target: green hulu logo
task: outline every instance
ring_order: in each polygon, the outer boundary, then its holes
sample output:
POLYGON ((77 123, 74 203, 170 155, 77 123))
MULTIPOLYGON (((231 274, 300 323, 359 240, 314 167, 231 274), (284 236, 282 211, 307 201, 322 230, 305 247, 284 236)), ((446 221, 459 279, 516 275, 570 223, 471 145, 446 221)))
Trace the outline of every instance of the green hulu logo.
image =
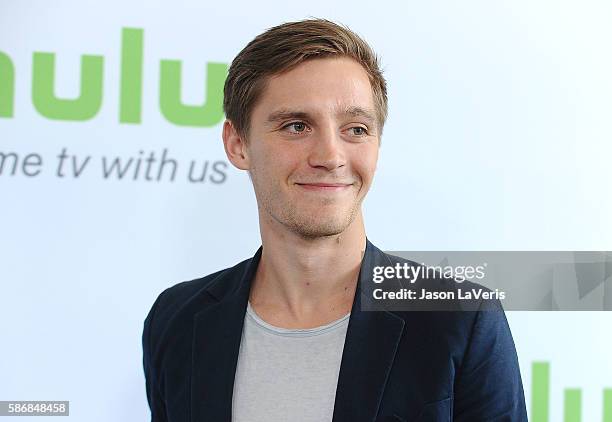
MULTIPOLYGON (((102 105, 103 91, 104 57, 99 55, 82 55, 81 60, 79 97, 70 99, 59 98, 54 94, 55 82, 55 53, 41 52, 34 52, 32 62, 32 79, 31 90, 33 107, 44 117, 55 120, 84 121, 91 119, 98 113, 102 105)), ((223 86, 229 67, 224 63, 207 62, 204 102, 200 105, 186 105, 181 100, 181 60, 160 60, 159 97, 160 112, 168 121, 180 126, 210 127, 219 123, 223 118, 223 86)), ((142 120, 142 110, 144 35, 142 29, 132 28, 122 28, 119 94, 119 123, 139 124, 142 120)), ((15 68, 9 56, 0 51, 0 117, 9 118, 14 117, 15 75, 15 68)))
MULTIPOLYGON (((531 414, 531 422, 549 422, 550 382, 550 364, 547 362, 533 362, 532 367, 531 414)), ((564 422, 580 422, 582 419, 582 393, 581 389, 575 388, 569 388, 564 390, 564 403, 563 408, 564 422)), ((612 422, 612 388, 606 388, 603 392, 603 422, 612 422)))

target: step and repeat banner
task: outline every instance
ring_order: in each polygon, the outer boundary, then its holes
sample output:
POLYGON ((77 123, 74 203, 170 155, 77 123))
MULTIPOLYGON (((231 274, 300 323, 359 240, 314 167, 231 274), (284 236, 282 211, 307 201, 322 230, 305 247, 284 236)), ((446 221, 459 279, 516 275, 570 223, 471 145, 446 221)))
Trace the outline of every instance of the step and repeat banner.
MULTIPOLYGON (((223 83, 231 60, 255 35, 281 22, 321 16, 344 24, 363 36, 380 56, 388 83, 390 111, 382 142, 376 180, 364 206, 368 238, 381 249, 392 251, 612 251, 612 107, 611 4, 597 0, 554 2, 539 0, 396 2, 315 1, 296 7, 280 1, 222 3, 190 0, 178 2, 109 0, 102 2, 3 0, 0 9, 0 400, 69 400, 71 421, 136 421, 149 419, 142 367, 141 335, 144 318, 158 294, 166 287, 228 267, 254 254, 260 243, 256 205, 248 176, 229 165, 221 140, 223 83)), ((530 421, 612 421, 612 312, 532 312, 508 311, 520 361, 530 421)))

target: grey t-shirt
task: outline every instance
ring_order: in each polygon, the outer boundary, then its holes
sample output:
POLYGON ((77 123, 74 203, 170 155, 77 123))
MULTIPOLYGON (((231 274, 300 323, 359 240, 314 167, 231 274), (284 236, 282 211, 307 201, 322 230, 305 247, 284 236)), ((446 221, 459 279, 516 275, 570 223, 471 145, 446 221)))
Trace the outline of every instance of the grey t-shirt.
POLYGON ((249 303, 245 317, 235 378, 232 405, 232 422, 323 422, 332 420, 335 396, 341 360, 350 313, 339 319, 323 326, 310 329, 286 329, 273 326, 259 318, 249 303))

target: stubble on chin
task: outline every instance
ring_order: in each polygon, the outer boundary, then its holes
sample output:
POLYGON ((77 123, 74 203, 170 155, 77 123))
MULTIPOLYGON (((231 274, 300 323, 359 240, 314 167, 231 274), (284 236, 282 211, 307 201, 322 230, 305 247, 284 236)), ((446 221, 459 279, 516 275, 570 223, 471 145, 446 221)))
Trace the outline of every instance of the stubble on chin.
MULTIPOLYGON (((357 191, 349 207, 339 211, 334 210, 334 215, 321 214, 321 208, 333 207, 336 198, 321 198, 321 203, 316 212, 310 214, 304 209, 300 209, 298 204, 290 201, 288 197, 282 193, 282 188, 269 190, 263 189, 256 193, 258 207, 266 216, 272 224, 280 224, 303 239, 310 240, 338 235, 342 233, 352 224, 359 212, 363 198, 357 198, 361 192, 362 184, 358 184, 357 191)), ((257 175, 248 173, 255 188, 257 175)), ((314 206, 309 203, 309 207, 314 206)))
MULTIPOLYGON (((333 211, 335 215, 307 214, 302 210, 290 206, 282 209, 276 217, 273 216, 277 221, 285 226, 291 231, 302 238, 308 240, 339 235, 345 231, 352 223, 355 219, 360 208, 361 201, 354 201, 349 208, 341 212, 333 211)), ((330 206, 334 199, 326 198, 322 202, 321 207, 330 206)))

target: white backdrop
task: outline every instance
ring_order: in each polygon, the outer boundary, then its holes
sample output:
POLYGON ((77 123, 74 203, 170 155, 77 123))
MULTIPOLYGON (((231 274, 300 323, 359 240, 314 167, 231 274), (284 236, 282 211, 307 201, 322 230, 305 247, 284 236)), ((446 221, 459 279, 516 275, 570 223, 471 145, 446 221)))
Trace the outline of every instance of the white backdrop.
MULTIPOLYGON (((612 173, 610 169, 612 121, 611 3, 595 0, 552 2, 542 0, 395 2, 313 1, 298 7, 279 1, 218 3, 189 0, 169 2, 107 0, 99 3, 0 0, 0 152, 5 156, 0 178, 0 400, 71 400, 71 421, 133 421, 149 419, 141 360, 141 325, 154 299, 165 287, 227 267, 253 254, 260 244, 255 199, 247 176, 227 164, 220 137, 221 121, 206 127, 175 125, 160 112, 160 61, 182 61, 182 103, 204 105, 207 63, 230 63, 235 54, 258 33, 281 22, 315 16, 347 24, 365 38, 381 56, 389 87, 390 115, 385 130, 375 184, 364 206, 368 237, 383 250, 612 250, 612 173), (55 53, 55 96, 67 99, 80 96, 82 54, 103 57, 101 106, 93 118, 80 121, 46 118, 36 108, 33 65, 34 52, 55 53), (122 28, 143 30, 142 121, 134 124, 120 123, 122 28), (177 164, 176 180, 145 180, 144 167, 151 152, 158 161, 164 149, 177 164), (103 176, 103 161, 133 159, 131 171, 140 157, 142 167, 136 181, 129 171, 122 179, 103 176), (191 183, 186 176, 192 159, 200 170, 209 162, 205 182, 191 183), (64 148, 67 157, 58 176, 59 155, 64 148), (73 158, 77 169, 87 160, 78 178, 73 176, 73 158)), ((519 354, 527 400, 530 407, 532 362, 551 363, 550 421, 562 421, 564 388, 581 388, 583 397, 583 421, 602 421, 602 389, 612 387, 612 315, 608 313, 541 313, 511 312, 509 318, 519 354)), ((97 82, 88 75, 84 84, 95 88, 97 82)))

